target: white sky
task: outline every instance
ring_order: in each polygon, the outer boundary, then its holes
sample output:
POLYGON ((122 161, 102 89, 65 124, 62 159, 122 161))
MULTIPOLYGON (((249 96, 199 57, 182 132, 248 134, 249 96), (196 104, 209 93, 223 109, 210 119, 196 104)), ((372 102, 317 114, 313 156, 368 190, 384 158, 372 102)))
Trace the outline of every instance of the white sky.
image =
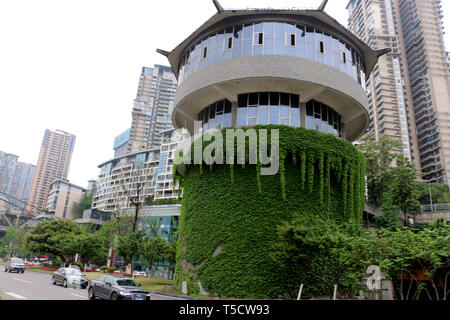
MULTIPOLYGON (((69 131, 77 136, 69 174, 69 181, 82 186, 87 186, 87 180, 96 179, 99 171, 97 165, 113 157, 112 145, 114 137, 131 126, 131 107, 136 94, 141 67, 157 64, 169 65, 167 59, 154 51, 158 48, 170 51, 216 12, 211 0, 21 0, 0 0, 0 150, 18 155, 20 161, 36 164, 45 129, 69 131)), ((223 8, 288 8, 317 8, 323 0, 219 0, 223 8)), ((345 10, 348 0, 330 0, 326 11, 347 27, 348 16, 345 10)), ((450 45, 450 20, 448 14, 445 18, 447 49, 450 45)), ((450 0, 442 0, 444 13, 450 13, 450 0)))

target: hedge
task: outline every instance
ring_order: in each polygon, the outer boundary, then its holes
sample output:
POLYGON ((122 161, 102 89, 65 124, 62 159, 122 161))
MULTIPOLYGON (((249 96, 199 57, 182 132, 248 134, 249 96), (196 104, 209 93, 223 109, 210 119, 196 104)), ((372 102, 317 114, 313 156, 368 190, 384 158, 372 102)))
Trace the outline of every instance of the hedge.
MULTIPOLYGON (((254 129, 278 129, 280 136, 280 170, 275 176, 261 176, 260 171, 261 165, 248 165, 248 149, 246 155, 247 165, 213 165, 206 170, 205 164, 176 166, 173 177, 183 186, 183 194, 175 276, 176 285, 180 290, 182 281, 187 281, 190 294, 198 294, 199 288, 197 284, 199 279, 204 289, 212 295, 241 298, 275 298, 287 292, 283 286, 286 277, 269 257, 271 246, 277 237, 277 226, 283 221, 288 221, 294 212, 306 212, 327 216, 339 223, 345 221, 361 221, 364 202, 364 183, 365 161, 361 153, 349 142, 331 135, 305 129, 282 126, 258 126, 254 129)), ((211 143, 203 141, 203 149, 211 143)), ((222 130, 225 145, 226 131, 222 130)), ((315 277, 320 281, 320 271, 315 277)))

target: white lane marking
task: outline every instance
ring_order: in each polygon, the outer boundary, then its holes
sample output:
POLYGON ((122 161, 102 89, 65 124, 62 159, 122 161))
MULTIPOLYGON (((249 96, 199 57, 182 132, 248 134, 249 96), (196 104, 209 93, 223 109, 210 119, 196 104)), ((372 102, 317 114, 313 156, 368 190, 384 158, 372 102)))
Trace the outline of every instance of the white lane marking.
POLYGON ((75 294, 71 294, 71 295, 85 299, 86 299, 88 298, 80 295, 75 294))
POLYGON ((17 299, 27 299, 27 298, 17 294, 10 292, 4 292, 4 293, 13 297, 17 299))
POLYGON ((174 297, 170 296, 162 295, 151 293, 149 294, 152 296, 157 296, 161 297, 168 298, 167 300, 175 299, 176 300, 186 300, 186 299, 174 297))
POLYGON ((20 281, 30 284, 32 284, 32 282, 26 280, 20 279, 14 277, 12 278, 18 281, 20 281))

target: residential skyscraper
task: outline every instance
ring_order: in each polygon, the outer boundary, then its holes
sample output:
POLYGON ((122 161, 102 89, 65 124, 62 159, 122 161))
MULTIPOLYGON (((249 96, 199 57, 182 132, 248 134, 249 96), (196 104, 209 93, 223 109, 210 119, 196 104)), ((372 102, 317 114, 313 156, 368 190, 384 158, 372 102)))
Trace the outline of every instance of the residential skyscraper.
POLYGON ((10 197, 5 207, 8 208, 13 208, 17 210, 24 209, 27 201, 33 177, 35 166, 30 164, 24 163, 18 161, 19 157, 18 156, 0 151, 0 191, 5 195, 9 195, 10 197))
POLYGON ((444 47, 442 20, 443 14, 440 0, 383 0, 377 1, 351 0, 347 7, 350 15, 349 26, 354 33, 374 49, 390 48, 391 52, 380 58, 367 84, 367 93, 370 105, 369 110, 371 122, 369 130, 374 132, 378 138, 385 135, 403 142, 404 153, 419 169, 424 180, 432 182, 448 182, 450 175, 450 85, 447 59, 444 47))
POLYGON ((68 173, 74 147, 76 137, 72 134, 59 130, 53 131, 46 129, 33 179, 32 186, 28 200, 29 210, 35 214, 46 205, 50 183, 58 179, 67 180, 68 173))
POLYGON ((143 67, 139 82, 137 94, 133 107, 132 116, 132 123, 129 135, 129 139, 126 152, 122 149, 117 156, 161 147, 162 138, 160 131, 172 128, 171 116, 177 84, 177 80, 170 67, 157 65, 152 68, 143 67))

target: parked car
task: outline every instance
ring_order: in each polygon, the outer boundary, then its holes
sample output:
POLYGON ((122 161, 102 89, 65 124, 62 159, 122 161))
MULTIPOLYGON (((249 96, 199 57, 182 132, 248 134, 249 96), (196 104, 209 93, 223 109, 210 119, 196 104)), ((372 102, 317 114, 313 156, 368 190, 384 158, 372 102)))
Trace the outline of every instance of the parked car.
POLYGON ((144 271, 136 271, 136 269, 133 273, 134 276, 147 276, 147 273, 144 271))
POLYGON ((52 278, 52 282, 55 286, 58 283, 65 287, 71 286, 78 287, 85 289, 88 285, 89 282, 85 275, 78 269, 70 267, 71 268, 61 268, 54 272, 52 278))
POLYGON ((24 273, 25 269, 25 264, 23 259, 19 258, 10 258, 6 263, 5 268, 5 272, 10 272, 15 271, 19 273, 24 273))
POLYGON ((130 278, 126 277, 111 275, 102 275, 97 278, 89 282, 88 291, 88 297, 92 300, 96 298, 99 298, 111 300, 150 300, 150 294, 147 290, 140 288, 140 285, 130 278))

